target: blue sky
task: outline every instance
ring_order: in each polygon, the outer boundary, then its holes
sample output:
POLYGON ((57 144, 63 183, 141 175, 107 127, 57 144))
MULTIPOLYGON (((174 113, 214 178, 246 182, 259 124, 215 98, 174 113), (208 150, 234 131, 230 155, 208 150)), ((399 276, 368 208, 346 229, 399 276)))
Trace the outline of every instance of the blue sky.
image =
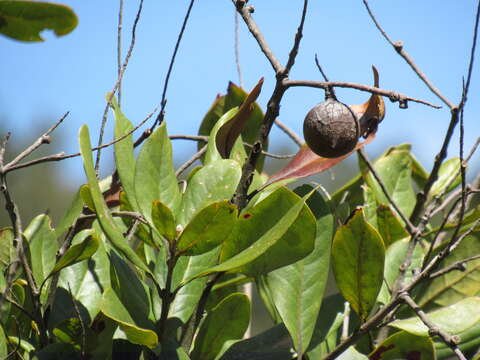
MULTIPOLYGON (((13 132, 13 139, 22 136, 35 138, 31 132, 32 122, 47 115, 53 122, 68 110, 71 114, 63 126, 63 150, 68 153, 78 151, 77 130, 84 123, 89 125, 92 137, 97 137, 105 102, 105 93, 111 91, 116 79, 116 36, 118 1, 90 1, 64 0, 79 16, 79 25, 70 35, 60 38, 45 32, 46 42, 27 44, 0 37, 0 117, 8 121, 1 126, 13 132)), ((381 87, 442 105, 381 36, 369 18, 361 0, 311 1, 299 54, 290 79, 322 80, 313 62, 315 52, 331 80, 372 84, 371 64, 375 64, 379 70, 381 87)), ((217 94, 225 91, 229 80, 238 82, 234 58, 234 12, 231 0, 196 0, 170 81, 166 120, 170 134, 196 134, 200 121, 217 94)), ((392 39, 404 41, 406 50, 437 87, 454 103, 459 102, 463 77, 467 70, 476 5, 474 0, 450 1, 420 0, 415 2, 370 0, 370 6, 392 39)), ((163 83, 174 44, 189 0, 169 1, 145 0, 143 13, 137 28, 137 41, 123 84, 122 108, 132 122, 138 123, 160 102, 163 83)), ((407 142, 412 143, 414 153, 429 168, 435 153, 439 150, 449 119, 448 109, 438 110, 412 103, 406 111, 386 100, 387 112, 376 139, 366 150, 373 156, 380 153, 388 146, 407 142)), ((250 0, 256 9, 254 16, 274 53, 283 64, 286 60, 298 23, 303 0, 278 1, 250 0)), ((240 25, 240 57, 246 89, 251 89, 261 76, 266 78, 259 102, 264 109, 273 89, 274 76, 269 64, 241 20, 240 25)), ((309 88, 293 88, 287 92, 282 103, 280 119, 300 134, 304 117, 310 108, 323 99, 323 91, 309 88)), ((478 65, 473 75, 468 106, 465 113, 466 125, 466 146, 468 150, 479 135, 480 91, 478 65)), ((125 0, 123 48, 125 53, 130 41, 131 29, 138 1, 125 0)), ((364 102, 369 94, 340 88, 336 93, 342 102, 353 104, 364 102)), ((64 164, 74 183, 79 184, 84 180, 78 160, 68 160, 64 164)), ((174 146, 177 161, 185 160, 196 148, 192 143, 177 142, 174 146)), ((288 140, 277 128, 272 133, 273 149, 283 147, 288 140)), ((457 156, 458 146, 450 147, 449 157, 457 156)), ((107 132, 107 140, 112 137, 111 116, 107 132)))

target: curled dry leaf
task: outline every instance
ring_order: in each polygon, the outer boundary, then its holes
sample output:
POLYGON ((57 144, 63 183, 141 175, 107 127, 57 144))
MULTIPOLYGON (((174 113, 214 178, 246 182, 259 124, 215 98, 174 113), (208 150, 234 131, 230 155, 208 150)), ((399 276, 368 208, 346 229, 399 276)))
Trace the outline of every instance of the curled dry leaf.
MULTIPOLYGON (((371 132, 376 132, 378 125, 383 119, 385 115, 385 105, 383 99, 380 95, 372 94, 370 98, 364 104, 356 105, 349 105, 350 108, 355 114, 359 120, 360 125, 361 133, 366 139, 371 132)), ((374 77, 374 87, 379 87, 379 75, 376 67, 372 65, 372 69, 374 77)))
POLYGON ((243 130, 248 120, 254 109, 254 104, 260 93, 264 80, 263 76, 240 106, 237 114, 219 129, 215 140, 217 148, 223 158, 228 158, 236 140, 243 130))

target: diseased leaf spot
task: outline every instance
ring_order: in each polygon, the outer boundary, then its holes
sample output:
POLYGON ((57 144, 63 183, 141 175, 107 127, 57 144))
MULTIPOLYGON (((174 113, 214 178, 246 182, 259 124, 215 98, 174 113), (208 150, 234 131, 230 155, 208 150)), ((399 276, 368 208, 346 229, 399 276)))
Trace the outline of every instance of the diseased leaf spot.
POLYGON ((246 219, 250 218, 252 215, 249 213, 247 213, 243 215, 243 218, 246 219))

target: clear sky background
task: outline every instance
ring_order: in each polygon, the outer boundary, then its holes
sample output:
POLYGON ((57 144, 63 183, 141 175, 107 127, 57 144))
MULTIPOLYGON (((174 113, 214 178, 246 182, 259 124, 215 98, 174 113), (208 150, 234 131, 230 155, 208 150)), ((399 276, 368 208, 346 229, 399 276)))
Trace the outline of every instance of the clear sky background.
MULTIPOLYGON (((48 117, 52 123, 68 110, 71 114, 62 126, 62 150, 68 153, 78 151, 77 130, 84 123, 89 125, 92 137, 97 138, 105 102, 105 94, 112 89, 117 77, 116 52, 118 1, 94 1, 62 0, 79 16, 79 26, 70 34, 59 39, 47 31, 44 43, 22 43, 0 36, 0 110, 1 128, 13 132, 12 142, 21 137, 33 139, 40 134, 31 132, 39 119, 48 117)), ((327 1, 311 0, 300 51, 290 79, 322 80, 313 60, 316 54, 331 80, 372 84, 371 64, 375 64, 379 70, 381 87, 442 105, 381 36, 368 16, 361 0, 327 1)), ((166 118, 169 134, 196 134, 201 120, 217 93, 224 93, 229 80, 239 83, 234 58, 234 9, 230 0, 196 0, 170 81, 166 118)), ((445 96, 456 104, 460 100, 463 77, 467 72, 476 4, 474 0, 447 1, 443 0, 391 1, 370 0, 370 5, 380 22, 393 40, 402 40, 413 59, 445 96)), ((132 122, 138 123, 160 102, 164 79, 176 39, 189 1, 185 0, 169 1, 145 0, 143 12, 137 30, 137 42, 123 81, 122 108, 132 122)), ((386 99, 386 115, 375 141, 366 148, 373 157, 389 146, 406 142, 413 144, 413 151, 429 170, 433 156, 439 149, 450 118, 448 109, 437 110, 411 102, 405 111, 386 99)), ((286 61, 299 20, 303 0, 250 0, 255 9, 254 17, 273 51, 282 63, 286 61)), ((240 58, 246 90, 251 89, 262 76, 266 81, 258 102, 264 110, 273 88, 274 72, 240 18, 240 58)), ((303 118, 308 110, 323 99, 323 90, 308 88, 291 88, 286 94, 282 103, 280 119, 301 135, 303 118)), ((480 91, 480 65, 473 73, 469 101, 465 114, 467 152, 479 135, 480 91)), ((125 0, 123 47, 124 56, 130 43, 131 29, 139 1, 125 0)), ((75 185, 85 181, 79 159, 63 161, 66 179, 75 185)), ((339 100, 348 104, 364 103, 369 94, 347 89, 337 89, 339 100)), ((176 141, 174 148, 177 161, 185 160, 196 148, 195 144, 176 141)), ((277 129, 273 129, 271 142, 273 150, 284 147, 289 140, 277 129)), ((106 141, 112 138, 112 119, 110 115, 106 141)), ((457 144, 450 148, 449 157, 458 156, 457 144)))

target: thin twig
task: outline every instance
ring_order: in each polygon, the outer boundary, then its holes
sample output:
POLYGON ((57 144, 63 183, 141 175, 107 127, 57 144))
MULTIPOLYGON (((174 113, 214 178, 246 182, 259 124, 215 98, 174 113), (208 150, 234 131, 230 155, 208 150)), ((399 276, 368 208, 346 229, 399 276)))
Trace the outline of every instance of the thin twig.
POLYGON ((441 329, 431 321, 423 310, 419 306, 410 296, 408 293, 404 293, 400 296, 406 304, 413 310, 429 330, 429 335, 433 337, 436 335, 440 337, 443 341, 455 354, 459 360, 466 360, 465 356, 458 347, 457 345, 460 340, 457 336, 453 336, 441 329))
POLYGON ((4 161, 4 157, 6 149, 11 133, 9 131, 7 134, 2 140, 0 144, 0 169, 3 169, 4 161))
POLYGON ((51 141, 49 136, 66 118, 70 114, 67 111, 63 116, 50 127, 47 131, 34 141, 34 143, 21 152, 16 158, 9 162, 6 166, 7 168, 16 165, 20 161, 29 155, 39 147, 43 144, 47 144, 51 141))
POLYGON ((384 194, 392 206, 399 217, 403 220, 406 225, 407 229, 410 235, 416 234, 417 230, 413 224, 410 221, 403 213, 389 193, 385 185, 368 158, 363 148, 357 151, 360 156, 367 166, 375 179, 381 188, 384 194))
POLYGON ((164 84, 161 101, 161 108, 159 113, 154 123, 151 128, 152 131, 156 126, 161 124, 164 118, 165 114, 165 108, 167 103, 166 96, 167 91, 170 77, 173 67, 175 60, 183 35, 195 0, 191 0, 185 16, 182 25, 180 32, 177 39, 167 72, 164 84))
POLYGON ((431 279, 442 276, 452 271, 458 270, 461 271, 465 271, 466 269, 466 263, 479 259, 480 259, 480 254, 475 255, 455 262, 444 268, 435 272, 431 273, 429 277, 431 279))
POLYGON ((451 109, 455 107, 446 97, 442 95, 440 91, 435 87, 422 71, 417 66, 409 55, 404 49, 404 44, 400 41, 393 42, 382 28, 376 19, 368 4, 367 0, 362 0, 365 6, 369 15, 377 28, 381 33, 387 41, 395 50, 408 64, 417 75, 437 97, 443 102, 451 109))
POLYGON ((415 98, 393 91, 383 89, 367 85, 355 83, 347 82, 336 82, 338 81, 323 82, 307 80, 291 80, 287 79, 283 82, 286 87, 309 87, 320 88, 326 90, 330 87, 349 88, 384 96, 389 98, 393 102, 398 102, 402 103, 407 101, 414 102, 428 106, 439 110, 442 106, 435 105, 429 102, 419 99, 415 98))
POLYGON ((468 93, 470 86, 471 77, 473 70, 474 62, 476 47, 478 32, 480 16, 480 1, 478 1, 474 27, 472 39, 472 44, 471 48, 469 66, 468 65, 467 79, 464 88, 464 93, 462 101, 460 107, 464 108, 467 98, 468 93))
POLYGON ((201 158, 204 153, 206 152, 207 148, 208 145, 205 145, 187 161, 178 168, 175 174, 177 177, 190 166, 196 161, 201 158))
POLYGON ((276 74, 280 74, 282 72, 283 68, 279 61, 277 59, 268 45, 262 33, 250 14, 254 11, 253 6, 246 6, 244 1, 240 1, 232 0, 237 10, 242 17, 248 28, 250 32, 256 40, 261 50, 270 63, 276 74))
MULTIPOLYGON (((121 73, 122 64, 121 60, 122 56, 122 37, 123 15, 123 6, 124 2, 123 0, 119 0, 118 24, 117 29, 117 71, 118 75, 116 76, 120 77, 121 73)), ((120 81, 118 88, 117 94, 118 104, 120 107, 121 103, 121 83, 120 81)))
MULTIPOLYGON (((66 154, 62 152, 56 154, 50 155, 19 164, 12 166, 8 163, 3 169, 3 173, 8 173, 8 172, 31 166, 41 163, 59 161, 80 156, 80 153, 66 154)), ((153 111, 148 114, 144 120, 143 120, 136 126, 130 131, 122 136, 108 143, 92 148, 92 151, 97 151, 104 148, 114 145, 116 143, 121 141, 126 138, 132 134, 148 121, 153 115, 156 111, 157 107, 153 111)))
POLYGON ((243 88, 243 79, 240 61, 240 48, 239 27, 239 16, 237 11, 235 9, 234 14, 234 34, 235 32, 234 39, 234 45, 235 61, 239 82, 240 87, 243 88))
POLYGON ((101 154, 101 145, 103 141, 104 133, 107 120, 108 110, 110 103, 112 99, 119 87, 122 81, 125 72, 127 67, 135 45, 136 37, 136 30, 141 14, 143 6, 143 0, 140 0, 139 5, 133 25, 130 45, 126 56, 120 71, 116 82, 112 90, 108 96, 106 105, 103 114, 100 131, 99 137, 97 145, 99 151, 97 152, 96 157, 95 168, 97 175, 98 173, 101 154))
POLYGON ((308 0, 304 0, 304 1, 301 18, 300 23, 297 29, 297 31, 295 35, 294 43, 291 49, 287 63, 285 67, 284 72, 286 74, 288 74, 293 66, 297 55, 301 40, 303 36, 303 29, 305 21, 307 10, 308 4, 308 0))
POLYGON ((293 142, 294 142, 300 147, 302 146, 304 142, 302 140, 295 132, 277 118, 276 118, 274 122, 286 135, 290 137, 293 142))

